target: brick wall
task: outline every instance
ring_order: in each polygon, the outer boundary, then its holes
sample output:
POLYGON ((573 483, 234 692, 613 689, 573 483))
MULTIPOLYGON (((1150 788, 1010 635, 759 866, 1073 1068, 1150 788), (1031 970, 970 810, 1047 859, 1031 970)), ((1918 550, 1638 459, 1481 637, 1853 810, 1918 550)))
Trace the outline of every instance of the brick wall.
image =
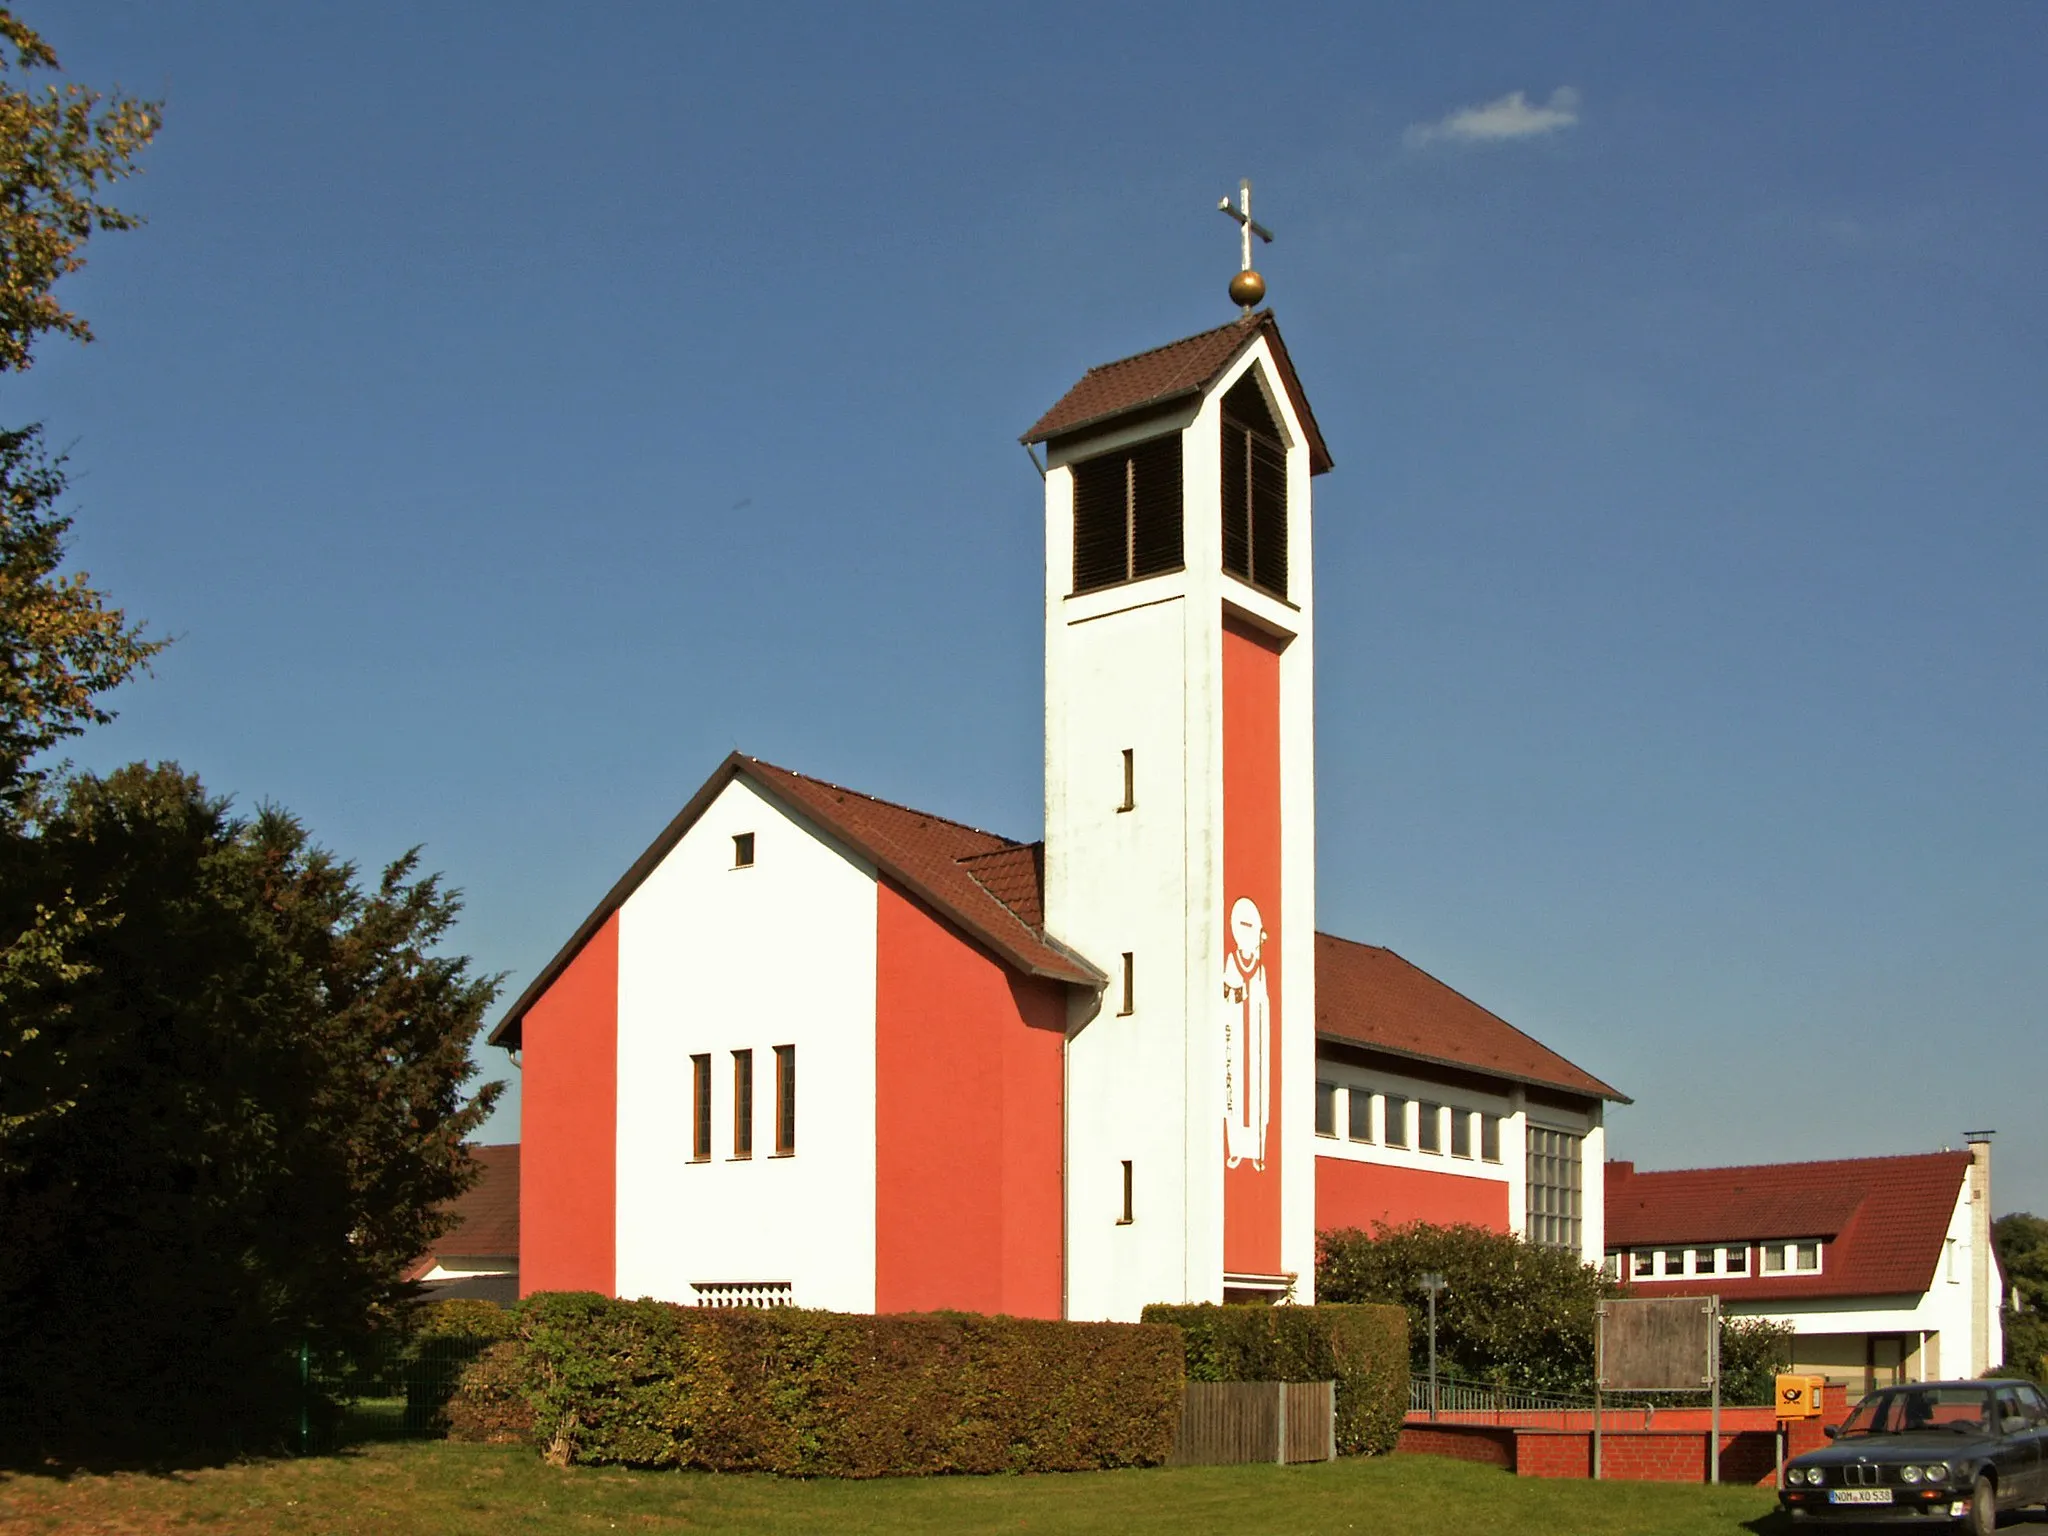
POLYGON ((1403 1453, 1436 1455, 1511 1470, 1516 1467, 1516 1432, 1511 1429, 1486 1426, 1416 1423, 1411 1422, 1403 1426, 1396 1449, 1403 1453))
MULTIPOLYGON (((1592 1436, 1585 1431, 1410 1421, 1403 1429, 1397 1449, 1405 1453, 1438 1455, 1511 1470, 1524 1477, 1586 1479, 1591 1476, 1592 1436)), ((1676 1428, 1609 1430, 1602 1436, 1602 1475, 1607 1480, 1703 1483, 1707 1480, 1709 1435, 1704 1429, 1676 1428)), ((1739 1428, 1721 1434, 1723 1483, 1770 1485, 1776 1478, 1775 1430, 1739 1428)), ((1794 1439, 1793 1455, 1825 1440, 1817 1425, 1794 1439)))

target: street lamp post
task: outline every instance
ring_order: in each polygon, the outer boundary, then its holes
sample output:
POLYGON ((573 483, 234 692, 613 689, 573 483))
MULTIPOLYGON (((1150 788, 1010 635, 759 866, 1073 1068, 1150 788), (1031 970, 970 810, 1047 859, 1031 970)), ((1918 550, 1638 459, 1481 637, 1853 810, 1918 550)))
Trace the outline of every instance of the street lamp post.
POLYGON ((1425 1272, 1420 1278, 1420 1285, 1427 1294, 1429 1342, 1429 1416, 1432 1423, 1438 1419, 1439 1402, 1437 1352, 1437 1294, 1447 1288, 1447 1281, 1442 1272, 1425 1272))

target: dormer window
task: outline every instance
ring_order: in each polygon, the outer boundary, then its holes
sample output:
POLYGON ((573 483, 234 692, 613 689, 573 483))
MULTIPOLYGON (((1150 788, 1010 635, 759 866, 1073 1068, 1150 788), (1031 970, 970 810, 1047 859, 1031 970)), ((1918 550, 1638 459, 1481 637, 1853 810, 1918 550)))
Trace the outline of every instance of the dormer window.
POLYGON ((1279 429, 1254 372, 1248 372, 1222 397, 1222 488, 1223 564, 1225 571, 1279 598, 1287 597, 1288 492, 1285 453, 1279 429))
POLYGON ((1181 569, 1184 565, 1181 437, 1176 433, 1078 462, 1072 466, 1074 496, 1073 591, 1079 593, 1181 569))

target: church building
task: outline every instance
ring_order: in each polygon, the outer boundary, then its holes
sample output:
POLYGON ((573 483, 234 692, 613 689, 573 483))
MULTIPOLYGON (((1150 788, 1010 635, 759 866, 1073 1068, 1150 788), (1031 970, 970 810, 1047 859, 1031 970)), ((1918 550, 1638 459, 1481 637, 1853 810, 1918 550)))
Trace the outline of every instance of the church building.
POLYGON ((1312 484, 1332 460, 1270 311, 1246 311, 1230 324, 1087 372, 1025 436, 1046 457, 1044 841, 1024 843, 737 754, 727 759, 616 883, 492 1031, 522 1067, 520 1291, 577 1288, 705 1305, 786 1305, 887 1312, 945 1309, 1128 1320, 1150 1301, 1312 1300, 1317 1231, 1411 1220, 1478 1222, 1601 1261, 1605 1106, 1622 1095, 1392 952, 1316 931, 1312 484))

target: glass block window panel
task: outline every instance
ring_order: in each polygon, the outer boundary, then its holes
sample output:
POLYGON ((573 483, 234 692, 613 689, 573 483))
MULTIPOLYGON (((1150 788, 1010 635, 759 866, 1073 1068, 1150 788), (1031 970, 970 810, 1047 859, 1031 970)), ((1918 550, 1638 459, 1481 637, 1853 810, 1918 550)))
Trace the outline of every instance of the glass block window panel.
POLYGON ((1348 1127, 1349 1138, 1354 1141, 1369 1142, 1373 1139, 1372 1124, 1372 1094, 1365 1089, 1353 1087, 1348 1093, 1349 1122, 1348 1127))
POLYGON ((1320 1136, 1334 1137, 1336 1133, 1336 1109, 1337 1087, 1334 1083, 1319 1080, 1315 1086, 1315 1133, 1320 1136))
POLYGON ((1532 1125, 1528 1130, 1526 1234, 1528 1241, 1541 1246, 1577 1251, 1581 1246, 1583 1217, 1582 1135, 1532 1125))

